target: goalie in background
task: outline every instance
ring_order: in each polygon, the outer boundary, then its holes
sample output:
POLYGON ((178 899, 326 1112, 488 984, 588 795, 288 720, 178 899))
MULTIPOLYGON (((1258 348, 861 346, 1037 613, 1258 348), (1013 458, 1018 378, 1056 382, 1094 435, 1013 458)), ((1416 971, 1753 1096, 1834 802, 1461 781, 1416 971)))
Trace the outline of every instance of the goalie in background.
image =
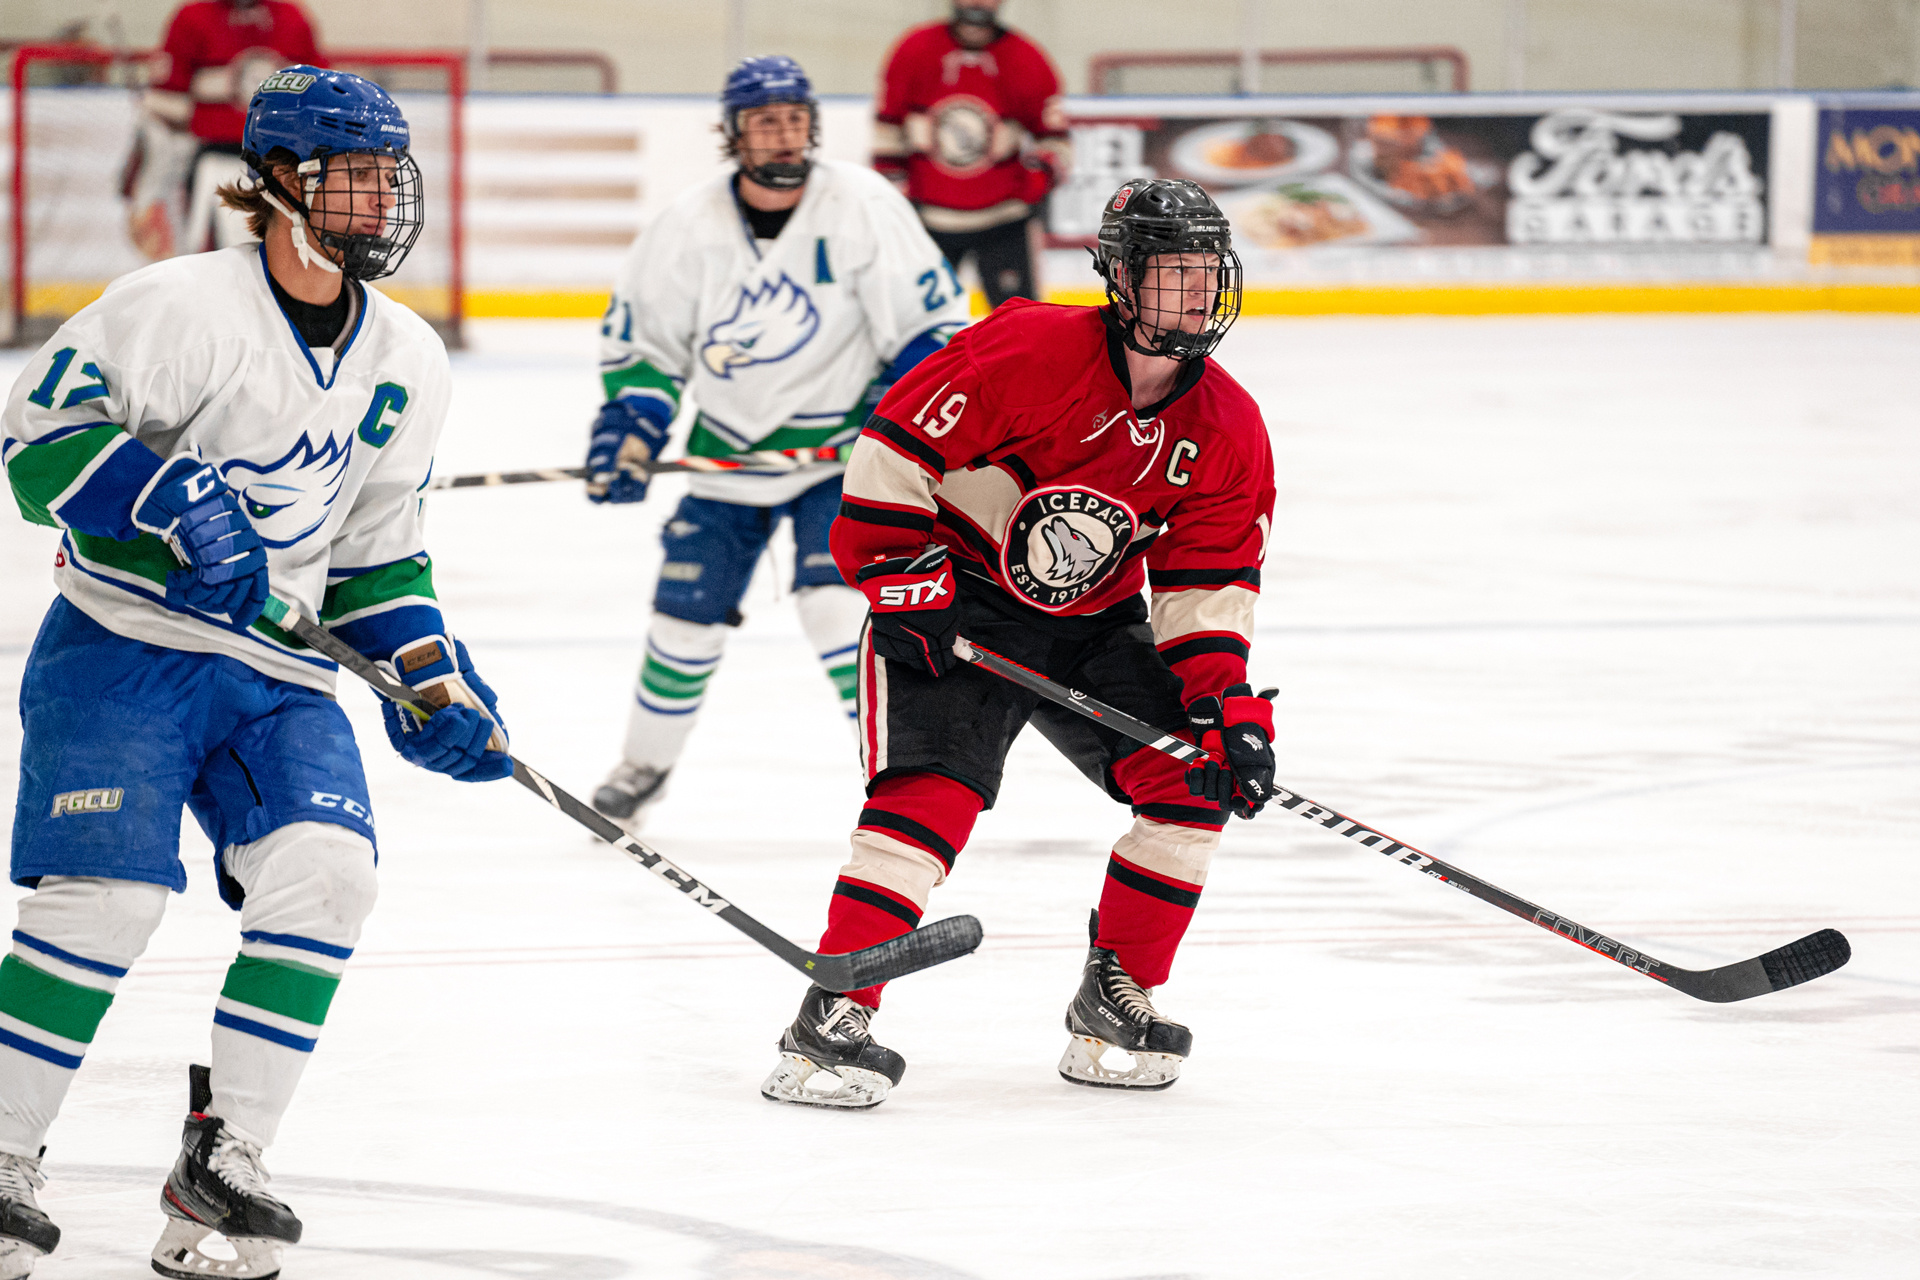
MULTIPOLYGON (((905 198, 867 167, 812 158, 819 139, 819 109, 804 70, 789 57, 748 57, 729 73, 721 99, 723 149, 735 169, 682 195, 641 234, 621 267, 603 329, 601 368, 605 396, 587 453, 588 495, 596 503, 638 503, 647 490, 645 463, 662 455, 684 391, 696 404, 684 450, 691 456, 723 456, 750 451, 822 448, 851 443, 886 389, 966 323, 967 299, 905 198)), ((813 462, 797 469, 695 475, 664 531, 665 551, 622 757, 592 799, 597 810, 633 831, 656 803, 692 729, 758 560, 783 519, 792 521, 795 550, 792 585, 802 626, 850 719, 854 708, 855 657, 867 602, 844 582, 828 547, 828 529, 840 509, 842 464, 813 462)))
POLYGON ((226 247, 253 239, 244 216, 220 204, 216 189, 244 179, 249 171, 240 154, 247 106, 259 85, 275 70, 293 63, 325 67, 310 20, 299 5, 283 0, 189 0, 171 18, 122 180, 130 240, 150 260, 226 247))

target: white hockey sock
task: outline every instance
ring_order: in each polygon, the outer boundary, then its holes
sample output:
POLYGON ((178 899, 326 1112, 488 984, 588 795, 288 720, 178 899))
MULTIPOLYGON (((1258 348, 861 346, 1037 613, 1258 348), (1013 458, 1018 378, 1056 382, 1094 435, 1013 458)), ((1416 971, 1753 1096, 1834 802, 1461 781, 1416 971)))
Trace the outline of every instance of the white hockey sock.
POLYGON ((801 589, 796 595, 796 605, 803 628, 836 690, 849 723, 857 720, 858 656, 859 639, 868 611, 867 601, 860 592, 844 585, 820 585, 801 589))
POLYGON ((724 651, 730 629, 724 624, 697 624, 656 612, 651 620, 623 750, 624 758, 630 763, 662 771, 670 768, 678 759, 698 717, 708 683, 724 651))
POLYGON ((214 1014, 211 1113, 224 1119, 230 1132, 263 1148, 271 1143, 315 1045, 333 995, 377 895, 374 849, 360 834, 327 823, 304 822, 287 825, 250 844, 228 847, 223 860, 226 870, 245 889, 240 952, 229 971, 214 1014))
POLYGON ((49 876, 21 903, 11 951, 0 963, 0 1152, 36 1157, 120 980, 145 948, 164 911, 169 890, 159 884, 88 877, 49 876))

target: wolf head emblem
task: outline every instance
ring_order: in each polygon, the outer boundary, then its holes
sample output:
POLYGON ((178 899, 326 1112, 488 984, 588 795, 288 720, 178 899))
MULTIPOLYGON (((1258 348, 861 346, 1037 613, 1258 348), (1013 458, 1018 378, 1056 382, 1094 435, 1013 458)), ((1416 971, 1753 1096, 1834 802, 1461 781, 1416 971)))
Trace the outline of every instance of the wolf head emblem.
POLYGON ((710 327, 700 354, 708 369, 721 378, 730 378, 734 369, 783 360, 801 349, 820 329, 820 317, 808 294, 784 272, 777 282, 763 282, 756 287, 742 286, 732 314, 710 327))
POLYGON ((1088 576, 1098 567, 1104 555, 1088 535, 1078 530, 1064 518, 1056 515, 1041 526, 1040 532, 1052 557, 1052 564, 1040 574, 1046 580, 1060 586, 1070 585, 1088 576))
POLYGON ((325 521, 346 475, 355 438, 349 433, 342 442, 328 436, 318 447, 304 434, 276 461, 261 465, 241 458, 221 463, 220 470, 230 486, 241 496, 242 504, 256 532, 268 547, 289 547, 311 534, 325 521))

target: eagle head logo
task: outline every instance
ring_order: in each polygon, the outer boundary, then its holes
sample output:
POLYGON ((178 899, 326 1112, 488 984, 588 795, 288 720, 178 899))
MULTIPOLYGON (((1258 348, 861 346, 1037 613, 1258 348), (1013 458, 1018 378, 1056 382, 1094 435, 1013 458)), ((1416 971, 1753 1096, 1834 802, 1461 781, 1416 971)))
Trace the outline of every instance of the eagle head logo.
POLYGON ((732 313, 709 328, 700 356, 708 369, 720 378, 729 378, 737 368, 780 361, 792 355, 813 338, 820 328, 820 317, 808 294, 784 272, 777 281, 741 287, 732 313))
POLYGON ((223 477, 238 494, 251 524, 266 546, 277 548, 290 546, 310 535, 324 523, 344 481, 355 437, 348 433, 343 443, 330 436, 316 446, 304 432, 283 456, 265 465, 238 458, 219 464, 223 477))

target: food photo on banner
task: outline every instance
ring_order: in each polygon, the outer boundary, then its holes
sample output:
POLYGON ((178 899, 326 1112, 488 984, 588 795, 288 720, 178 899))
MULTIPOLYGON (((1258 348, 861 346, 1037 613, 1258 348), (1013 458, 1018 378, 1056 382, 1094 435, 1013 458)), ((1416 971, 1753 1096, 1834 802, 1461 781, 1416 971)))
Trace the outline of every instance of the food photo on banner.
POLYGON ((1828 108, 1818 113, 1813 224, 1810 259, 1815 264, 1843 266, 1920 266, 1920 109, 1828 108))
POLYGON ((1765 111, 1706 114, 1570 105, 1541 114, 1448 116, 1400 114, 1105 117, 1073 121, 1075 172, 1053 195, 1048 210, 1049 243, 1056 248, 1090 242, 1104 197, 1129 177, 1188 177, 1206 188, 1232 220, 1243 255, 1283 255, 1302 250, 1426 248, 1469 246, 1650 248, 1668 250, 1762 246, 1768 235, 1766 194, 1771 118, 1765 111))

